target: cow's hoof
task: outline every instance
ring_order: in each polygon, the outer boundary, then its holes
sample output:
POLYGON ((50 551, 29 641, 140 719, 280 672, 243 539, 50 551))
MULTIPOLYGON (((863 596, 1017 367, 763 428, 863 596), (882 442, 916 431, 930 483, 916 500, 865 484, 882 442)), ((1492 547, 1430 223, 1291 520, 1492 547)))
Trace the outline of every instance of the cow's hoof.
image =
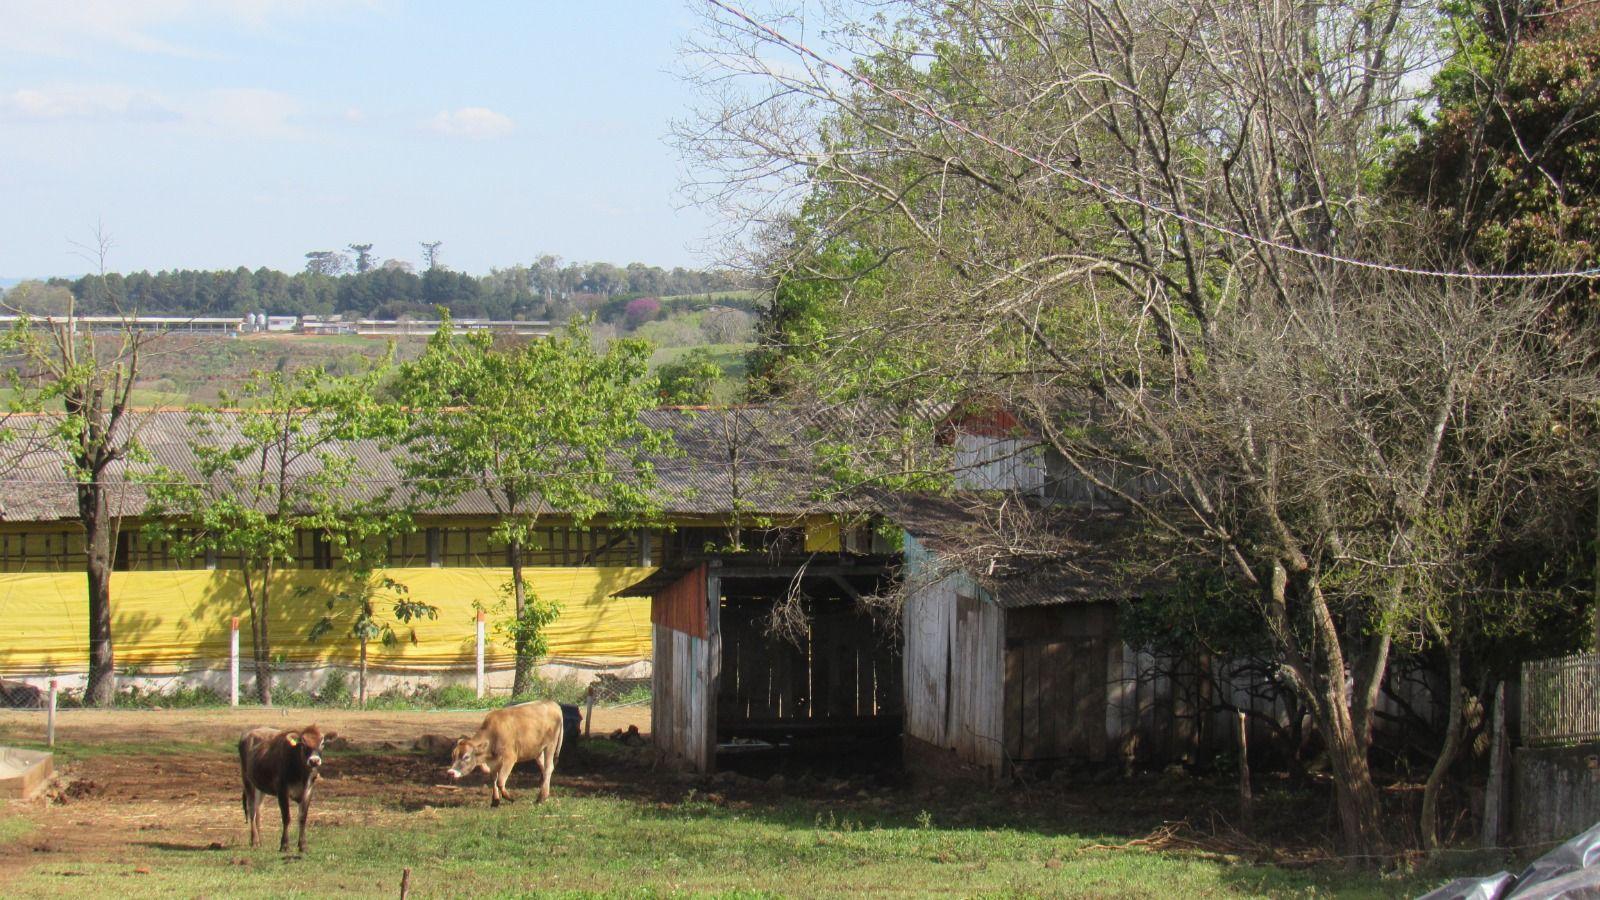
POLYGON ((493 798, 491 801, 491 808, 499 807, 501 804, 500 798, 493 798))

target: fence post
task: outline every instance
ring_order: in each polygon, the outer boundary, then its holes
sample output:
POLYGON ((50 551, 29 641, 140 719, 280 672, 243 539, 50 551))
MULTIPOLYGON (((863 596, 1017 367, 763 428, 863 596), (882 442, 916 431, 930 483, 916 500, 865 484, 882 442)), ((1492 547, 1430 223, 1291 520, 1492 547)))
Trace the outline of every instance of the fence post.
POLYGON ((1502 680, 1496 686, 1493 701, 1489 774, 1485 792, 1482 845, 1487 848, 1497 848, 1501 846, 1505 814, 1504 810, 1506 795, 1506 759, 1508 748, 1505 719, 1505 684, 1502 680))
POLYGON ((1249 831, 1253 824, 1253 799, 1248 751, 1248 724, 1247 715, 1244 710, 1236 710, 1236 731, 1239 756, 1239 789, 1240 811, 1242 827, 1249 831))
POLYGON ((239 628, 240 620, 238 616, 232 616, 230 627, 230 704, 233 708, 239 705, 239 649, 240 645, 239 634, 239 628))
POLYGON ((486 692, 485 677, 485 647, 486 617, 484 612, 480 610, 476 617, 476 694, 479 699, 483 698, 486 692))
POLYGON ((49 679, 47 723, 47 746, 52 747, 54 746, 58 691, 58 682, 56 678, 49 679))

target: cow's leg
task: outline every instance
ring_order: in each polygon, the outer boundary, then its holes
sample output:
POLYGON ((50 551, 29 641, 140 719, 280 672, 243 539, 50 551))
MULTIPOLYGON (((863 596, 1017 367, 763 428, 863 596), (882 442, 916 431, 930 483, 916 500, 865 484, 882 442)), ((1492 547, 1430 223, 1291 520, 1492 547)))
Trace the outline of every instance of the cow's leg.
POLYGON ((253 849, 258 846, 260 834, 260 819, 261 795, 253 786, 247 783, 244 788, 244 803, 246 816, 250 832, 250 845, 253 849))
POLYGON ((306 846, 305 841, 305 835, 310 803, 310 789, 308 785, 299 803, 298 850, 301 854, 305 853, 306 846))
POLYGON ((501 804, 500 790, 501 792, 499 771, 490 772, 489 785, 491 789, 491 807, 497 807, 501 804))
POLYGON ((556 752, 553 745, 546 747, 541 755, 540 762, 542 777, 542 782, 538 797, 538 802, 542 802, 549 798, 551 780, 556 762, 556 752))
POLYGON ((506 785, 514 769, 515 763, 515 759, 510 759, 502 764, 496 776, 501 796, 506 802, 511 802, 515 799, 506 787, 506 785))
POLYGON ((288 853, 288 833, 290 822, 290 811, 288 793, 286 789, 280 789, 277 795, 281 815, 282 825, 280 844, 280 853, 288 853))

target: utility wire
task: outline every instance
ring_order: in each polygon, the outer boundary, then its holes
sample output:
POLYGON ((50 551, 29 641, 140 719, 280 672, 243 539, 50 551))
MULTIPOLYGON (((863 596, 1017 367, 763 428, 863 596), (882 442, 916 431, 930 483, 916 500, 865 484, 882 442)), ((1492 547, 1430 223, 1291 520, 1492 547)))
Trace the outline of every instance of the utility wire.
POLYGON ((853 71, 823 56, 799 41, 788 37, 724 0, 705 0, 710 4, 738 18, 784 47, 844 76, 849 80, 891 99, 897 103, 1007 154, 1064 177, 1108 197, 1184 223, 1258 245, 1335 264, 1398 274, 1433 278, 1477 281, 1531 281, 1600 278, 1600 267, 1559 271, 1487 273, 1403 266, 1344 256, 1286 243, 1279 240, 1260 236, 1134 196, 1116 187, 1082 173, 1062 168, 1027 151, 1014 147, 938 112, 929 101, 880 85, 871 77, 853 71))

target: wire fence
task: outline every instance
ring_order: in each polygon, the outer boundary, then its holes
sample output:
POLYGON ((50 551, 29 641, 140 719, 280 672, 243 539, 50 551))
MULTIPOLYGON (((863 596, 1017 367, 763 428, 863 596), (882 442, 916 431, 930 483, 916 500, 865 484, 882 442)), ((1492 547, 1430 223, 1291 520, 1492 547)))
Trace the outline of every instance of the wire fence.
POLYGON ((1555 746, 1600 740, 1600 654, 1577 654, 1569 657, 1527 662, 1522 665, 1522 734, 1524 744, 1531 747, 1555 746))

